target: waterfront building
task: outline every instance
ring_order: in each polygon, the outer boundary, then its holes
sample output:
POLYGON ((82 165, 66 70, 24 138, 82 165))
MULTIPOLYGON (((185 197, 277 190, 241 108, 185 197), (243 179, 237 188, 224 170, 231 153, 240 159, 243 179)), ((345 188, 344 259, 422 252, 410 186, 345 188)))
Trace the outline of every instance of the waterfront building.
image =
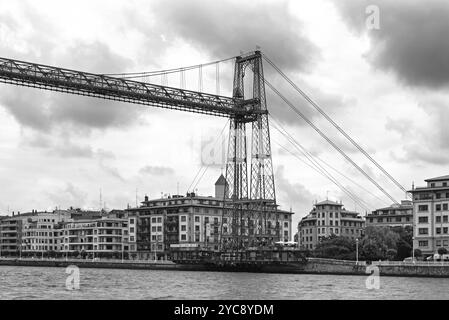
POLYGON ((411 200, 404 200, 399 204, 394 204, 388 207, 377 209, 371 213, 366 216, 366 226, 380 227, 384 226, 393 227, 413 227, 413 205, 411 200))
MULTIPOLYGON (((131 208, 127 211, 136 215, 138 223, 137 230, 137 244, 140 257, 154 259, 169 257, 171 248, 189 247, 202 248, 210 250, 219 250, 220 234, 229 232, 230 221, 222 220, 224 203, 231 201, 225 197, 225 186, 226 180, 222 174, 215 184, 215 196, 201 196, 195 193, 189 193, 185 196, 176 195, 150 200, 147 195, 139 208, 131 208)), ((281 241, 290 241, 292 236, 291 230, 292 212, 285 211, 277 209, 277 215, 280 228, 281 241)))
POLYGON ((43 256, 51 253, 54 254, 62 250, 61 239, 62 224, 71 218, 71 211, 56 210, 56 211, 50 213, 33 211, 31 215, 22 222, 22 230, 21 245, 22 255, 28 256, 31 255, 36 255, 43 256))
MULTIPOLYGON (((73 220, 64 223, 62 230, 62 252, 66 255, 76 255, 84 253, 92 257, 111 257, 120 258, 126 253, 127 256, 136 254, 136 247, 134 239, 130 239, 130 222, 128 218, 115 218, 103 217, 99 219, 73 220)), ((133 225, 135 225, 135 218, 129 218, 133 220, 133 225)))
POLYGON ((424 187, 414 187, 408 192, 411 192, 413 199, 414 248, 420 250, 425 255, 430 255, 436 253, 439 248, 443 247, 449 250, 449 175, 428 179, 424 181, 428 184, 424 187))
POLYGON ((7 216, 0 220, 0 256, 18 256, 21 254, 22 232, 22 228, 23 222, 27 220, 33 213, 20 214, 20 212, 16 214, 13 212, 13 216, 7 216))
POLYGON ((332 235, 349 237, 353 239, 361 238, 363 235, 365 225, 365 221, 358 212, 346 210, 341 202, 340 203, 328 200, 317 203, 315 203, 311 212, 298 223, 298 240, 300 248, 305 249, 313 250, 320 241, 324 238, 332 235))

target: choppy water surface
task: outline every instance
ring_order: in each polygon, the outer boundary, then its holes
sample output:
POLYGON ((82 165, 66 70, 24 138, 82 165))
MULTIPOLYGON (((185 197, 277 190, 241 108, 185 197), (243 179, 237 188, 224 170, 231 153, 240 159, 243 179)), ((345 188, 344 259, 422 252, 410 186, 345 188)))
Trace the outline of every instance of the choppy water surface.
POLYGON ((367 276, 305 275, 238 273, 200 272, 134 270, 80 269, 80 291, 70 291, 65 288, 67 275, 64 268, 4 267, 0 267, 0 299, 149 299, 290 299, 449 299, 449 279, 416 278, 380 277, 380 290, 367 290, 365 283, 367 276))

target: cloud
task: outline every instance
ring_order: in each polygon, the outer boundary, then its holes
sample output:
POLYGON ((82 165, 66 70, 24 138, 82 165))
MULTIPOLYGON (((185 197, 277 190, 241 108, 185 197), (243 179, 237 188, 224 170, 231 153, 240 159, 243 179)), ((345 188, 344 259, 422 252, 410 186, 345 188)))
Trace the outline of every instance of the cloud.
POLYGON ((309 213, 312 207, 313 200, 316 198, 306 187, 299 183, 292 183, 285 177, 284 170, 284 166, 278 166, 275 174, 276 180, 276 188, 278 203, 282 203, 286 206, 291 206, 295 215, 294 217, 296 221, 309 213))
MULTIPOLYGON (((192 1, 155 1, 147 8, 158 21, 162 23, 164 29, 160 30, 163 36, 170 41, 181 39, 204 51, 209 52, 212 57, 218 58, 231 57, 238 54, 241 50, 245 52, 255 50, 259 45, 266 54, 276 53, 278 63, 281 68, 296 70, 307 70, 319 53, 317 47, 302 33, 302 24, 290 13, 288 3, 284 1, 278 1, 270 3, 231 1, 224 2, 218 1, 194 0, 192 1)), ((151 34, 155 31, 149 30, 151 34)), ((135 21, 130 23, 139 23, 135 21)))
MULTIPOLYGON (((62 41, 58 42, 60 35, 57 28, 30 9, 30 5, 24 4, 20 6, 21 18, 16 15, 9 15, 7 19, 0 18, 0 50, 3 56, 22 60, 95 73, 114 73, 133 66, 132 60, 123 57, 109 48, 106 44, 99 41, 81 40, 62 41), (23 24, 28 33, 16 27, 23 24)), ((139 109, 129 104, 59 93, 47 92, 1 84, 2 92, 0 99, 0 105, 10 112, 21 126, 45 132, 49 132, 55 127, 71 125, 75 127, 82 127, 82 130, 103 129, 110 127, 127 127, 139 121, 139 109)))
POLYGON ((345 20, 352 29, 359 34, 367 34, 371 42, 371 48, 366 56, 372 65, 383 70, 394 72, 402 82, 408 85, 427 88, 440 88, 449 85, 449 41, 446 41, 449 28, 449 2, 442 0, 421 1, 417 0, 397 1, 379 0, 374 3, 370 1, 339 1, 334 2, 345 20), (373 4, 378 5, 380 12, 380 30, 366 30, 365 21, 368 16, 365 12, 366 7, 373 4))
POLYGON ((158 166, 149 166, 149 165, 140 169, 139 172, 141 174, 146 175, 161 176, 170 175, 174 174, 174 169, 168 167, 158 166))
POLYGON ((85 206, 88 196, 87 192, 85 192, 71 183, 67 182, 64 188, 61 188, 53 192, 47 192, 47 197, 55 204, 61 207, 68 207, 72 206, 81 207, 85 206))

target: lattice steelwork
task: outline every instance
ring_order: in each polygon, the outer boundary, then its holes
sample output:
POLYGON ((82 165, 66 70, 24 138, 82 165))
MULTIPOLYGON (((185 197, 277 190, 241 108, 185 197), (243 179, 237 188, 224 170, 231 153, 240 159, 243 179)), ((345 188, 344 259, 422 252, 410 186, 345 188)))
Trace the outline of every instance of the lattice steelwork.
POLYGON ((9 59, 0 58, 0 82, 32 87, 49 90, 119 101, 198 113, 227 117, 236 116, 254 118, 254 112, 244 105, 252 101, 240 101, 241 105, 236 109, 236 101, 232 98, 221 96, 151 84, 130 80, 60 68, 9 59))
POLYGON ((233 93, 233 98, 141 82, 115 77, 65 69, 9 59, 0 58, 0 82, 61 92, 164 108, 231 118, 230 127, 228 158, 226 168, 226 181, 225 194, 228 198, 223 213, 222 236, 221 241, 222 249, 240 250, 249 246, 268 245, 280 239, 276 207, 274 180, 271 155, 270 137, 261 51, 236 58, 233 93), (246 123, 252 123, 251 164, 250 181, 248 184, 248 173, 246 123), (252 97, 245 97, 244 86, 245 71, 253 71, 253 90, 252 97))
POLYGON ((249 120, 237 116, 231 119, 230 136, 226 177, 227 184, 225 193, 230 198, 223 211, 224 229, 222 233, 222 249, 233 251, 263 245, 269 246, 280 239, 280 227, 276 210, 276 205, 274 179, 272 163, 268 116, 266 101, 265 88, 261 53, 257 51, 255 53, 244 57, 238 57, 236 61, 233 96, 236 101, 254 100, 253 109, 256 113, 255 119, 249 120), (250 121, 252 125, 250 193, 248 198, 248 187, 246 171, 248 166, 246 152, 246 125, 250 121), (253 91, 251 99, 245 99, 244 82, 245 72, 249 69, 253 71, 253 91))

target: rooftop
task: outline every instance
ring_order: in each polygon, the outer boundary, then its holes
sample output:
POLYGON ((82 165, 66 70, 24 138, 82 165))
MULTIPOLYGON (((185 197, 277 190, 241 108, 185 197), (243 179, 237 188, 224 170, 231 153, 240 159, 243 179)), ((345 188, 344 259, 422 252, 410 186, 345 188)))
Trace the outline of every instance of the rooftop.
POLYGON ((436 178, 427 179, 425 180, 426 182, 437 181, 449 180, 449 175, 444 175, 446 176, 434 177, 436 178))
POLYGON ((315 204, 315 206, 320 205, 328 205, 343 206, 343 204, 329 200, 324 200, 326 201, 322 201, 315 204))

